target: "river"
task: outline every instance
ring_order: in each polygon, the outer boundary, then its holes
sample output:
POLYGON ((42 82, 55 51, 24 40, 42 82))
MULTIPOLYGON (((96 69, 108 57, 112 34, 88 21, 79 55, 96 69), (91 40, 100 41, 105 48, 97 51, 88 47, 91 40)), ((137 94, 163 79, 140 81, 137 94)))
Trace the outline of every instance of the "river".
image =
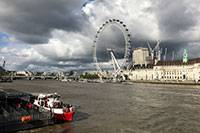
POLYGON ((79 133, 180 133, 191 133, 200 132, 200 86, 167 85, 159 84, 147 84, 137 83, 133 85, 116 84, 108 83, 88 83, 66 82, 51 80, 44 81, 40 80, 27 81, 25 80, 18 80, 11 83, 1 83, 0 88, 11 88, 30 93, 51 93, 56 92, 60 94, 63 102, 69 103, 80 107, 75 115, 73 122, 62 123, 50 126, 23 131, 19 131, 20 133, 35 132, 40 132, 79 133))

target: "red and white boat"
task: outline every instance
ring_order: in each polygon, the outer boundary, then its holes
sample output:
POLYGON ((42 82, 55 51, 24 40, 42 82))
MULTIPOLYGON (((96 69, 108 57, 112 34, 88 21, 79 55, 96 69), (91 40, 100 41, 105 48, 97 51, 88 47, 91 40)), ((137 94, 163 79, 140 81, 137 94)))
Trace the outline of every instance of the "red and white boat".
POLYGON ((39 94, 35 100, 34 101, 34 106, 35 104, 37 108, 38 106, 38 109, 51 111, 53 113, 54 117, 56 117, 60 120, 68 121, 72 121, 73 116, 75 112, 75 107, 69 104, 63 104, 60 100, 60 95, 56 94, 58 93, 53 93, 51 94, 39 94))

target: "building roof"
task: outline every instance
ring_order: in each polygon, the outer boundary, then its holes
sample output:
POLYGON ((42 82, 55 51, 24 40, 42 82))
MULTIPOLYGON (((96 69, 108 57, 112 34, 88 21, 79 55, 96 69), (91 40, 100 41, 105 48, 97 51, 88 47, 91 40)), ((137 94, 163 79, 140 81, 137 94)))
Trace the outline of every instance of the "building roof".
POLYGON ((200 63, 200 58, 196 58, 194 59, 190 59, 186 62, 188 63, 183 63, 183 61, 181 60, 167 61, 160 61, 155 65, 158 66, 166 66, 179 65, 192 65, 196 63, 200 63))
POLYGON ((148 50, 148 48, 144 47, 139 47, 135 48, 135 50, 148 50))
POLYGON ((148 65, 142 64, 143 65, 138 64, 136 65, 131 66, 131 68, 132 70, 137 69, 149 69, 153 68, 154 65, 152 64, 146 64, 148 65))

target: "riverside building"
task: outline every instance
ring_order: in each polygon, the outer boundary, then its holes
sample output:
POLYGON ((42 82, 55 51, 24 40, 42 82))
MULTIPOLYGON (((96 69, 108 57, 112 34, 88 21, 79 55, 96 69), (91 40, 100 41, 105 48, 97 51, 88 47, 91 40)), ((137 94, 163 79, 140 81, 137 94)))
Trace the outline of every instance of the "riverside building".
MULTIPOLYGON (((200 82, 200 58, 193 59, 189 59, 188 61, 187 51, 185 50, 184 49, 183 60, 166 61, 162 61, 158 60, 154 62, 158 62, 155 64, 149 63, 149 60, 148 63, 150 64, 145 64, 145 62, 142 64, 136 64, 137 61, 133 62, 133 66, 131 71, 129 71, 128 75, 131 80, 149 80, 168 81, 189 81, 200 82)), ((134 60, 137 60, 137 58, 133 57, 134 60)))

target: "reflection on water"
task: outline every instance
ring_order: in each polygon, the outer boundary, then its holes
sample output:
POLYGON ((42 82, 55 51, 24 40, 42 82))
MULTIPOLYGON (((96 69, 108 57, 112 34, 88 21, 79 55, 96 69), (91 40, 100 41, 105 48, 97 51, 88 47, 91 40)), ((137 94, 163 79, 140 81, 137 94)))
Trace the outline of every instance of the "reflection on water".
POLYGON ((70 123, 65 123, 61 124, 58 125, 58 124, 55 126, 60 126, 60 127, 63 131, 60 132, 63 133, 74 133, 72 126, 72 124, 70 123))
POLYGON ((88 119, 89 115, 86 113, 81 112, 77 111, 74 115, 73 120, 73 122, 78 121, 85 120, 83 119, 88 119))
POLYGON ((73 120, 74 121, 70 122, 56 121, 58 122, 54 125, 48 126, 40 128, 32 129, 18 132, 21 133, 26 133, 33 132, 31 133, 37 132, 44 133, 51 132, 55 133, 53 132, 66 133, 74 133, 74 131, 73 122, 78 121, 85 120, 83 119, 88 119, 89 115, 86 113, 81 112, 77 111, 74 115, 73 120))
POLYGON ((42 127, 42 128, 31 129, 29 130, 19 131, 19 133, 31 133, 29 132, 34 133, 56 133, 54 132, 58 133, 56 132, 61 133, 74 133, 73 128, 73 124, 69 122, 64 122, 66 123, 58 123, 54 125, 42 127))

